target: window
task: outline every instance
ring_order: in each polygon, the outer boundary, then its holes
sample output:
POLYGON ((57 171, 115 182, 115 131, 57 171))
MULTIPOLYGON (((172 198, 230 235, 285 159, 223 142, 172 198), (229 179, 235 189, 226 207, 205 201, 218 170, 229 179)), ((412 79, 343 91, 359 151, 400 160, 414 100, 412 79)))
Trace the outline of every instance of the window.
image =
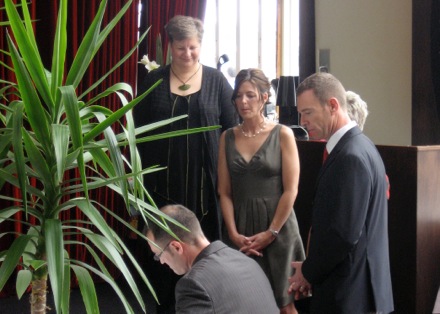
POLYGON ((216 68, 220 57, 226 54, 228 61, 221 65, 221 69, 232 85, 236 74, 240 69, 254 67, 262 69, 271 81, 279 75, 298 75, 298 50, 299 46, 298 17, 298 0, 207 0, 207 4, 204 24, 205 32, 203 42, 201 58, 202 63, 216 68), (277 53, 281 56, 279 66, 281 73, 277 75, 277 53), (277 22, 279 18, 281 31, 277 31, 277 22), (277 45, 277 37, 281 40, 282 45, 277 45), (282 12, 281 16, 277 16, 277 11, 282 12), (279 11, 277 7, 278 2, 281 7, 279 11), (278 53, 276 46, 280 47, 278 53))

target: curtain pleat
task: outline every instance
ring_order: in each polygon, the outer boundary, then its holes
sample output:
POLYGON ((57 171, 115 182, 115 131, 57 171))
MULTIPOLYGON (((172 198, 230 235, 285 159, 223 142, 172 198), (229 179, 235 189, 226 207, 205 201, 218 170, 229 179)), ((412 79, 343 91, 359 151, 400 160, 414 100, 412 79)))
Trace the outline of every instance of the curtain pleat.
MULTIPOLYGON (((111 69, 117 62, 125 56, 136 43, 138 34, 138 0, 134 0, 131 6, 122 19, 113 30, 96 55, 78 88, 77 94, 79 95, 111 69)), ((31 1, 29 6, 32 18, 36 20, 34 28, 42 60, 47 69, 51 69, 51 59, 53 48, 53 42, 58 12, 58 1, 31 1)), ((83 38, 99 7, 101 0, 77 0, 68 2, 68 52, 66 58, 66 68, 69 68, 83 38)), ((137 77, 137 64, 138 56, 135 52, 128 60, 108 77, 104 81, 100 87, 85 97, 85 101, 118 82, 125 82, 132 86, 135 92, 137 77)), ((108 188, 101 188, 90 192, 90 198, 122 216, 128 220, 127 209, 121 197, 108 188)), ((106 11, 101 29, 106 26, 125 4, 126 0, 109 0, 107 5, 106 11)), ((69 245, 67 248, 71 258, 94 264, 83 246, 69 245)), ((18 221, 24 217, 18 215, 15 222, 5 222, 1 224, 2 232, 12 231, 19 232, 26 232, 25 226, 18 221)), ((122 238, 126 237, 126 228, 101 209, 102 214, 109 224, 122 238)), ((100 105, 106 106, 114 111, 122 107, 119 99, 114 95, 101 101, 100 105)), ((80 210, 76 208, 61 213, 62 220, 85 219, 80 210)), ((4 195, 10 195, 16 198, 20 198, 20 190, 7 185, 0 192, 4 195)), ((15 81, 13 73, 0 66, 0 78, 11 81, 15 81)), ((5 27, 0 27, 0 49, 7 50, 5 27)), ((12 235, 0 238, 0 251, 6 249, 13 239, 12 235)), ((0 295, 14 293, 15 280, 11 280, 0 295)), ((65 179, 79 178, 79 174, 76 170, 66 174, 65 179)), ((76 241, 87 242, 83 235, 75 235, 71 239, 76 241)), ((118 276, 118 270, 107 262, 110 271, 114 276, 118 276)), ((6 55, 0 53, 0 61, 11 64, 6 55)), ((6 21, 4 10, 0 10, 0 21, 6 21)), ((2 201, 1 208, 13 205, 2 201)), ((117 126, 116 132, 121 132, 121 127, 117 126)), ((71 184, 79 184, 79 181, 71 184)))

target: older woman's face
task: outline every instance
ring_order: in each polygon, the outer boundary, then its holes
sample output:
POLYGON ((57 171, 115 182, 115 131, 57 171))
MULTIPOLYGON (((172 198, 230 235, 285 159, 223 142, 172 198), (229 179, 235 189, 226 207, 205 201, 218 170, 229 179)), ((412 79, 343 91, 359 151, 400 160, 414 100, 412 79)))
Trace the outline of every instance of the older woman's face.
POLYGON ((201 44, 196 37, 192 37, 194 38, 190 38, 178 41, 176 39, 171 45, 171 49, 172 61, 174 65, 185 67, 189 67, 193 66, 198 63, 200 54, 201 44))

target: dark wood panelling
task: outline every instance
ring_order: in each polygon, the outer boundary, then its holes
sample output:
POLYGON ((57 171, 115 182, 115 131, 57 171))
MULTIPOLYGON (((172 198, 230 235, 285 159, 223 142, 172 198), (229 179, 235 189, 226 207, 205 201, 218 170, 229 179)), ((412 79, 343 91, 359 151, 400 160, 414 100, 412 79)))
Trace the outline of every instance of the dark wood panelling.
MULTIPOLYGON (((416 284, 417 290, 416 309, 426 309, 426 313, 431 313, 434 306, 437 292, 440 286, 440 181, 440 155, 438 146, 428 146, 424 147, 417 147, 418 152, 417 169, 417 236, 416 245, 417 249, 416 262, 417 266, 416 275, 416 284)), ((423 311, 418 313, 425 313, 423 311)))
POLYGON ((439 8, 440 4, 438 0, 418 0, 413 2, 412 9, 413 9, 412 56, 412 124, 411 128, 412 132, 412 145, 435 145, 440 144, 440 53, 440 12, 439 8))

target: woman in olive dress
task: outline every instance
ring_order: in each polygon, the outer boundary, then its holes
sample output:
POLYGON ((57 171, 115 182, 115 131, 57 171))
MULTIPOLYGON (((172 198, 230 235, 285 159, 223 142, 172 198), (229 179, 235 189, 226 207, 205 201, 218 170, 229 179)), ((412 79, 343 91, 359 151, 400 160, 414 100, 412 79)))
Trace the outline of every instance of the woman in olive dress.
POLYGON ((232 99, 243 122, 223 133, 220 140, 218 172, 220 203, 230 242, 244 253, 255 258, 265 272, 271 283, 280 313, 297 313, 292 295, 288 294, 288 278, 291 274, 291 261, 302 261, 304 257, 304 250, 293 206, 298 191, 299 171, 299 158, 294 134, 290 128, 267 120, 264 116, 264 107, 270 97, 270 83, 262 71, 257 69, 241 70, 236 78, 232 99))

